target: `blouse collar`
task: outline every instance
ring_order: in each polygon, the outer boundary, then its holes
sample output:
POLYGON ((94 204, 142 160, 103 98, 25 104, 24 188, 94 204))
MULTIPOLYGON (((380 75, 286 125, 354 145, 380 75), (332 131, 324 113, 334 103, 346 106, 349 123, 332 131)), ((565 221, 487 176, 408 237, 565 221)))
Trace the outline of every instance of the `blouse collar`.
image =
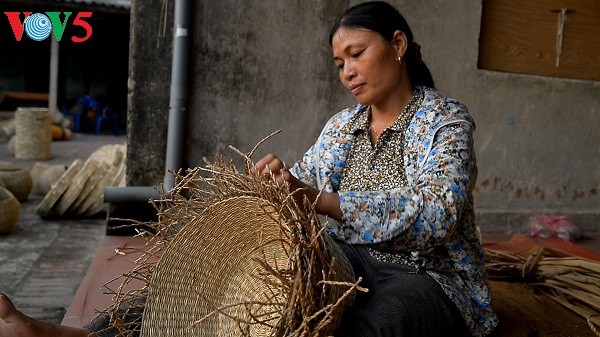
MULTIPOLYGON (((358 104, 354 108, 354 115, 341 129, 342 132, 355 135, 360 131, 365 132, 370 129, 371 107, 358 104)), ((394 123, 387 128, 394 131, 400 131, 402 127, 401 117, 413 103, 418 105, 414 110, 418 110, 423 100, 423 95, 420 93, 424 91, 421 87, 415 87, 413 95, 407 106, 394 122, 394 123), (416 97, 417 98, 421 97, 421 102, 414 102, 416 97)))

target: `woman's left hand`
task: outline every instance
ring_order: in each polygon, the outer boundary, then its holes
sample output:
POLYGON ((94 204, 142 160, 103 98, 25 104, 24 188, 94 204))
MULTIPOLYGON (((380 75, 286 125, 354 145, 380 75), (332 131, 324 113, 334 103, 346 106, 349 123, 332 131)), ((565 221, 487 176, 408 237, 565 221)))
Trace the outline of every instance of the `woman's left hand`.
POLYGON ((314 203, 318 196, 320 200, 316 205, 316 211, 321 214, 327 215, 337 220, 341 219, 341 213, 339 203, 339 195, 336 193, 322 193, 317 189, 304 183, 290 173, 289 168, 285 162, 272 154, 268 154, 256 163, 254 167, 251 169, 250 174, 257 178, 262 177, 269 179, 274 179, 278 185, 282 186, 287 183, 291 191, 302 189, 301 193, 296 193, 295 196, 298 202, 301 203, 305 195, 311 203, 314 203))
POLYGON ((292 190, 299 188, 299 186, 292 186, 292 183, 297 183, 293 185, 298 185, 299 181, 289 172, 289 168, 286 163, 274 155, 272 154, 268 154, 256 163, 254 167, 252 168, 250 173, 257 178, 261 176, 267 179, 272 179, 276 181, 279 185, 283 185, 285 182, 289 183, 292 190))

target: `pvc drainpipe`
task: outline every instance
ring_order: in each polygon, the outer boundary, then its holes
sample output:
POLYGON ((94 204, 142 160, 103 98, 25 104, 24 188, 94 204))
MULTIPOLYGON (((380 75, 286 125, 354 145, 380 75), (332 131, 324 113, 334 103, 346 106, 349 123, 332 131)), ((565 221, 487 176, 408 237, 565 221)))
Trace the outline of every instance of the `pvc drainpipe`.
MULTIPOLYGON (((182 165, 182 151, 183 147, 187 96, 187 75, 189 42, 188 44, 190 16, 190 0, 175 0, 174 31, 169 110, 165 171, 163 185, 168 194, 175 185, 175 177, 168 171, 181 169, 182 165)), ((127 186, 125 187, 107 187, 104 192, 104 201, 108 203, 131 202, 146 202, 151 199, 160 199, 159 187, 151 186, 127 186)))

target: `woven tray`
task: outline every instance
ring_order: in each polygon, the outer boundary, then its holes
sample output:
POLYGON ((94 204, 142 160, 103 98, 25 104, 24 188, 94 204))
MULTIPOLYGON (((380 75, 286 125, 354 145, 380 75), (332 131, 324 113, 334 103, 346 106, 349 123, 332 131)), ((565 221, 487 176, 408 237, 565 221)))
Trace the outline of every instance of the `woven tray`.
POLYGON ((44 197, 40 203, 37 208, 37 213, 42 217, 46 217, 50 215, 56 202, 59 200, 72 182, 74 178, 83 165, 83 162, 78 159, 73 162, 61 176, 48 193, 44 197))

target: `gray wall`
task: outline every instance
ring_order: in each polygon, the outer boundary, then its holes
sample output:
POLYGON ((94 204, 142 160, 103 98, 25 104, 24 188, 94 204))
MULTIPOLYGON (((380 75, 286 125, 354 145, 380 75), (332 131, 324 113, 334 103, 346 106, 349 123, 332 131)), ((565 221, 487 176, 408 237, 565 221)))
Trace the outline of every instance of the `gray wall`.
POLYGON ((128 134, 127 169, 127 186, 150 186, 160 184, 163 180, 164 174, 169 104, 171 58, 173 27, 173 1, 166 2, 157 0, 148 1, 138 0, 133 0, 131 8, 130 53, 128 91, 128 111, 127 130, 128 134))
MULTIPOLYGON (((460 100, 468 106, 477 124, 476 140, 479 174, 475 197, 479 224, 484 232, 514 233, 525 230, 529 215, 547 212, 571 215, 586 232, 600 230, 600 134, 596 130, 600 122, 600 82, 570 80, 478 70, 477 65, 481 3, 474 1, 392 1, 406 16, 441 92, 460 100)), ((293 162, 313 143, 324 123, 332 114, 355 102, 339 83, 327 39, 330 27, 337 16, 356 1, 306 1, 230 1, 197 1, 193 2, 191 39, 189 101, 184 158, 188 167, 203 165, 202 157, 213 159, 217 152, 236 159, 228 144, 247 152, 264 137, 278 129, 284 130, 262 146, 253 158, 257 160, 267 152, 277 153, 286 161, 293 162)), ((132 10, 132 39, 128 184, 133 185, 159 184, 163 177, 169 90, 170 50, 164 39, 156 36, 162 1, 135 1, 132 10)), ((173 30, 169 21, 168 34, 173 30)))
POLYGON ((190 165, 201 165, 202 155, 212 157, 216 153, 233 154, 226 148, 230 143, 246 153, 264 137, 281 128, 283 132, 264 144, 253 159, 257 160, 266 152, 275 152, 291 163, 300 156, 316 138, 327 118, 346 105, 342 99, 344 92, 335 74, 327 39, 330 24, 348 4, 343 1, 239 1, 224 0, 218 2, 202 1, 194 11, 195 29, 192 45, 191 92, 189 122, 189 147, 188 156, 190 165))
POLYGON ((483 229, 510 232, 522 230, 531 214, 548 213, 568 214, 587 231, 600 229, 600 121, 600 82, 575 80, 477 70, 479 26, 481 17, 481 3, 474 1, 428 1, 429 6, 416 5, 404 7, 415 33, 423 43, 423 52, 441 91, 462 101, 468 106, 477 124, 476 141, 479 175, 475 198, 479 222, 483 229))

